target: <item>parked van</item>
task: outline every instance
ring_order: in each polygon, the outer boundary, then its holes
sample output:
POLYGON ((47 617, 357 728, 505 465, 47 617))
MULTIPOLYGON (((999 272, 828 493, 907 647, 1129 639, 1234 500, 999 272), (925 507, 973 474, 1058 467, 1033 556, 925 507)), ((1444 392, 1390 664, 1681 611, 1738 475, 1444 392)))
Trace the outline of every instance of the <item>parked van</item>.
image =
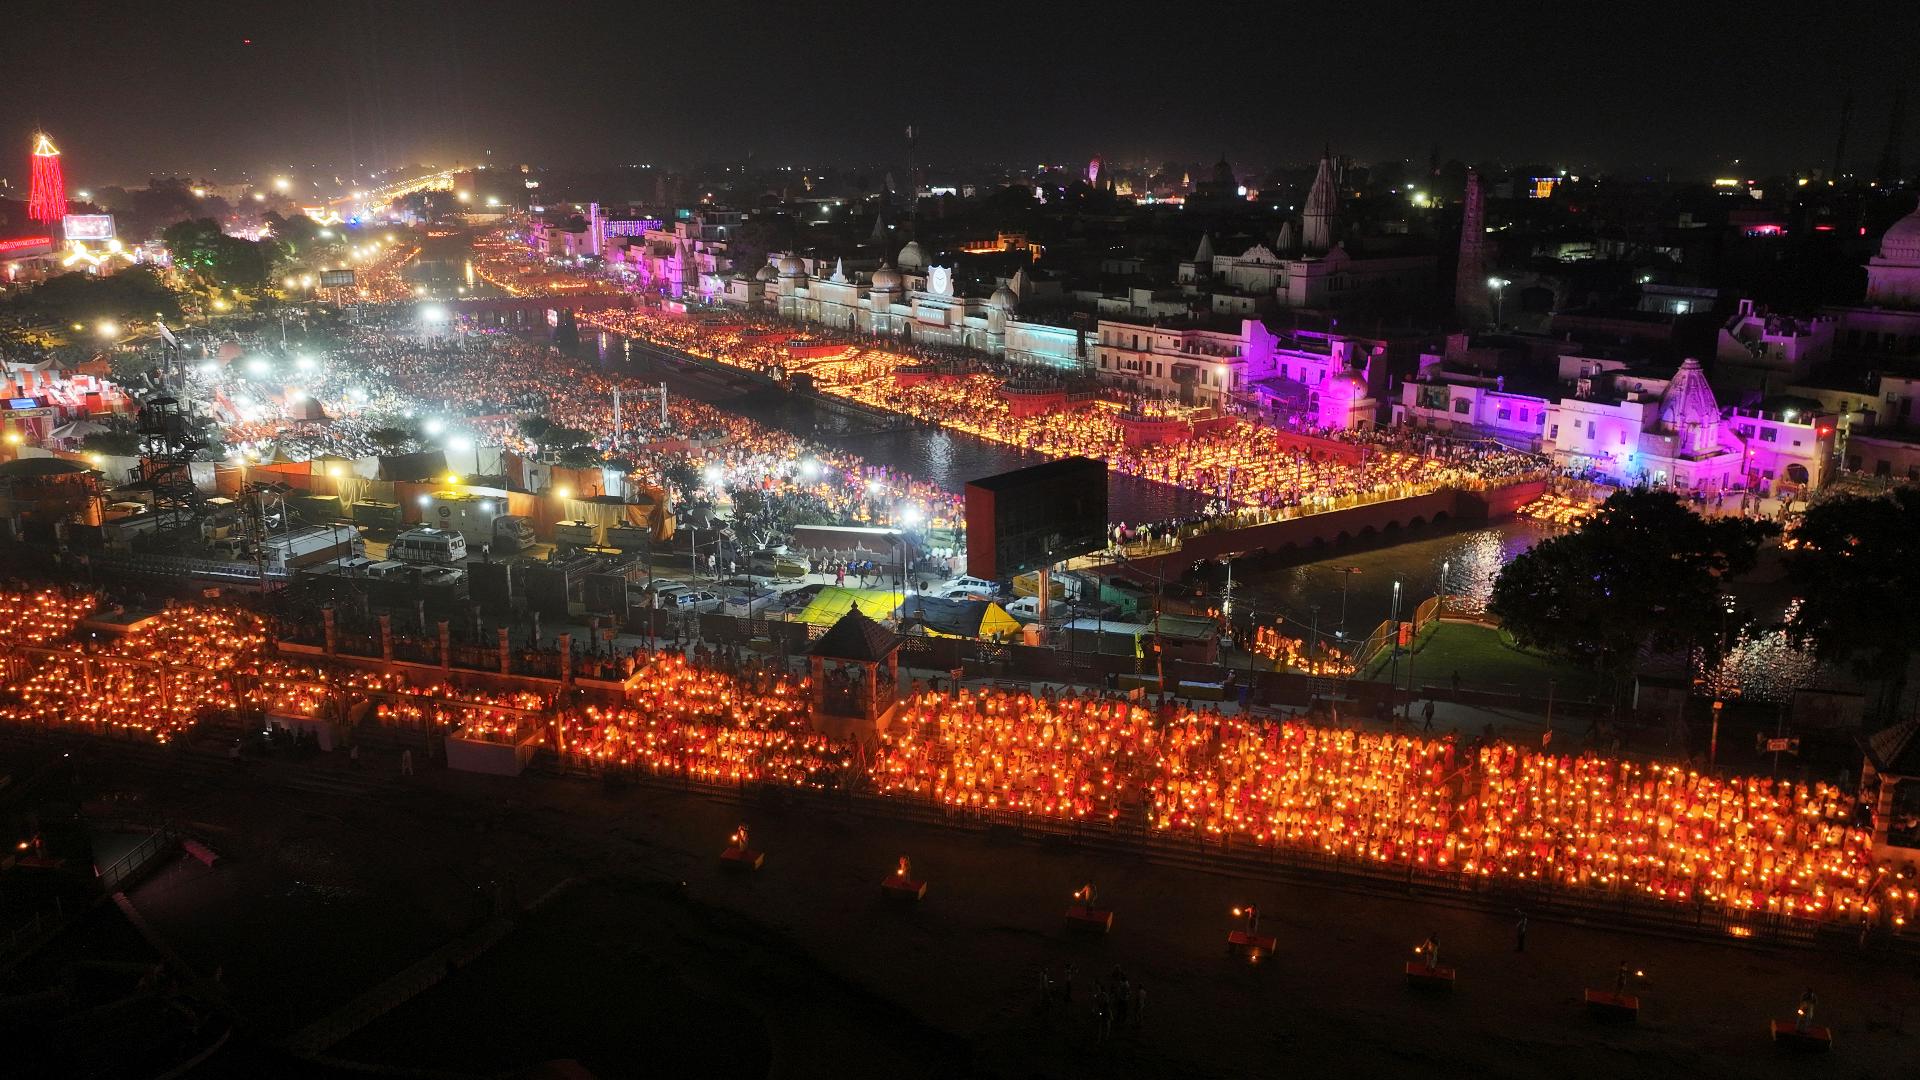
POLYGON ((458 531, 434 528, 415 528, 402 533, 388 546, 388 558, 409 563, 435 565, 451 565, 464 562, 467 556, 467 541, 458 531))

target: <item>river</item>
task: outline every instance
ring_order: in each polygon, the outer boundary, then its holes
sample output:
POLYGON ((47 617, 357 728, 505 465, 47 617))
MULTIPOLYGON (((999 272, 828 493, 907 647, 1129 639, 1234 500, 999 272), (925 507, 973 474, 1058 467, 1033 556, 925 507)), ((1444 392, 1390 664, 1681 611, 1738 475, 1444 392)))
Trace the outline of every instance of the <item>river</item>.
MULTIPOLYGON (((741 374, 734 375, 657 352, 614 333, 584 331, 577 355, 607 369, 650 382, 666 382, 670 393, 683 395, 781 430, 858 455, 873 464, 891 467, 958 494, 968 481, 1040 463, 1048 459, 1038 453, 930 427, 894 427, 853 412, 844 412, 806 395, 784 393, 741 374)), ((1206 500, 1196 493, 1111 472, 1108 476, 1110 520, 1139 523, 1198 513, 1206 500)))
MULTIPOLYGON (((1500 566, 1547 534, 1542 527, 1518 518, 1485 526, 1436 534, 1403 543, 1344 551, 1315 561, 1289 563, 1274 556, 1239 559, 1234 572, 1236 609, 1253 610, 1265 621, 1296 621, 1304 634, 1318 604, 1321 632, 1339 631, 1344 606, 1348 633, 1365 633, 1390 615, 1394 580, 1402 581, 1402 597, 1411 605, 1439 592, 1444 567, 1447 590, 1461 609, 1483 609, 1500 566)), ((957 493, 970 480, 1041 462, 1044 455, 934 428, 893 428, 831 407, 816 399, 771 388, 755 380, 663 354, 610 332, 584 333, 576 355, 599 366, 651 382, 666 382, 670 393, 685 395, 778 429, 856 453, 872 463, 897 468, 957 493)), ((1199 512, 1204 500, 1193 492, 1109 472, 1109 517, 1115 521, 1142 522, 1199 512)))

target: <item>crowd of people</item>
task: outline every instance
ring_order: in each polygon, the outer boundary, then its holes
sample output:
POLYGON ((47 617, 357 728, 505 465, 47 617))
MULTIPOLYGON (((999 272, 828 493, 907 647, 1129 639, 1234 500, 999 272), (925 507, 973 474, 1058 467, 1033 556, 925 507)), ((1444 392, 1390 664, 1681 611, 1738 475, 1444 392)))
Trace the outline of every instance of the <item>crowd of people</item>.
MULTIPOLYGON (((985 362, 927 377, 930 356, 898 346, 849 341, 828 356, 797 359, 788 341, 800 335, 787 326, 759 317, 701 318, 655 309, 607 310, 584 318, 595 325, 695 356, 763 373, 808 373, 817 389, 877 409, 902 414, 955 431, 1057 457, 1080 455, 1101 459, 1121 473, 1206 494, 1220 503, 1212 527, 1231 527, 1455 486, 1476 487, 1542 473, 1540 457, 1493 444, 1440 444, 1393 433, 1328 433, 1367 446, 1365 455, 1333 457, 1282 444, 1260 421, 1232 415, 1185 439, 1130 446, 1121 414, 1155 412, 1156 401, 1107 389, 1100 398, 1070 402, 1067 408, 1038 415, 1019 415, 1009 407, 1002 388, 1018 374, 985 362), (896 377, 903 367, 914 377, 896 377)), ((840 339, 810 327, 805 341, 841 344, 840 339)))
POLYGON ((658 386, 584 365, 557 348, 497 331, 424 332, 406 308, 392 313, 370 313, 367 322, 347 332, 336 347, 308 357, 308 369, 281 373, 275 382, 264 382, 238 363, 190 373, 188 392, 218 405, 229 449, 254 460, 309 460, 325 457, 359 458, 444 444, 450 432, 473 443, 530 453, 543 448, 521 425, 532 417, 581 439, 598 459, 625 467, 636 483, 664 488, 672 477, 692 477, 718 498, 739 487, 751 488, 771 499, 795 499, 839 522, 886 524, 910 506, 917 521, 936 528, 960 528, 961 498, 924 481, 684 396, 669 394, 665 419, 658 408, 658 386), (309 398, 321 406, 325 420, 309 419, 299 406, 309 398), (613 425, 614 391, 625 395, 619 431, 613 425))
POLYGON ((228 714, 245 704, 268 715, 348 717, 353 702, 371 702, 384 722, 499 741, 536 741, 575 763, 722 783, 865 789, 885 797, 927 801, 956 814, 1021 814, 1165 836, 1224 839, 1328 857, 1743 911, 1858 920, 1912 917, 1915 898, 1887 888, 1852 795, 1829 784, 1714 775, 1605 755, 1560 755, 1509 744, 1372 732, 1200 708, 1150 707, 1145 701, 1090 692, 1034 693, 967 687, 913 691, 885 729, 866 740, 831 738, 811 724, 813 687, 773 664, 704 664, 677 652, 636 653, 625 702, 610 708, 531 691, 488 693, 274 659, 257 617, 232 607, 178 605, 103 641, 77 635, 79 599, 53 592, 0 592, 0 611, 11 612, 0 721, 171 740, 207 713, 228 714))

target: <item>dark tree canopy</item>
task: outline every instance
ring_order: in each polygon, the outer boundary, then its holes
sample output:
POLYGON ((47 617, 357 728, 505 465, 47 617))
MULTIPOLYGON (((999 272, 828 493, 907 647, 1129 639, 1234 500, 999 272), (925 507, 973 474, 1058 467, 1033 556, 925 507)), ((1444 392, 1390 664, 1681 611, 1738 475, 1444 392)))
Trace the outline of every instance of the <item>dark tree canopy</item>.
POLYGON ((1796 546, 1785 558, 1786 572, 1800 600, 1788 619, 1787 632, 1796 645, 1810 645, 1820 659, 1849 664, 1857 674, 1895 688, 1903 684, 1908 664, 1920 641, 1920 492, 1902 488, 1880 498, 1842 497, 1812 505, 1794 534, 1796 546))
POLYGON ((270 280, 280 249, 273 241, 254 242, 224 234, 215 220, 204 218, 176 223, 166 228, 162 235, 176 266, 196 275, 209 285, 220 287, 259 288, 270 280))
POLYGON ((1712 655, 1718 651, 1726 580, 1752 569, 1762 540, 1778 531, 1772 524, 1737 518, 1702 518, 1671 493, 1636 489, 1617 493, 1572 533, 1542 542, 1507 565, 1496 579, 1490 609, 1521 644, 1546 650, 1615 675, 1626 674, 1643 648, 1669 651, 1698 646, 1712 655))
POLYGON ((144 320, 158 315, 169 318, 180 315, 178 300, 151 269, 137 265, 103 278, 81 273, 63 273, 50 278, 7 302, 8 310, 24 318, 43 320, 52 324, 91 323, 99 319, 144 320))

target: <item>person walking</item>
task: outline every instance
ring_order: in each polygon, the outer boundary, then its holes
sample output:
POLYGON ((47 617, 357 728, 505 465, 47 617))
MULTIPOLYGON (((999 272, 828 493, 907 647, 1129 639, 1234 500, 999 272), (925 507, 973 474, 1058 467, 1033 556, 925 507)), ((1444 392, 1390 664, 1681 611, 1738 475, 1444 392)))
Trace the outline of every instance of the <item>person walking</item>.
POLYGON ((1526 950, 1528 930, 1528 919, 1525 911, 1518 911, 1518 920, 1515 927, 1516 939, 1516 952, 1524 953, 1526 950))
POLYGON ((1804 992, 1799 1002, 1796 1023, 1796 1032, 1805 1033, 1811 1028, 1815 1009, 1817 1005, 1817 996, 1810 986, 1804 992))
POLYGON ((1423 733, 1433 731, 1436 708, 1434 700, 1430 698, 1424 704, 1422 713, 1423 717, 1423 733))

